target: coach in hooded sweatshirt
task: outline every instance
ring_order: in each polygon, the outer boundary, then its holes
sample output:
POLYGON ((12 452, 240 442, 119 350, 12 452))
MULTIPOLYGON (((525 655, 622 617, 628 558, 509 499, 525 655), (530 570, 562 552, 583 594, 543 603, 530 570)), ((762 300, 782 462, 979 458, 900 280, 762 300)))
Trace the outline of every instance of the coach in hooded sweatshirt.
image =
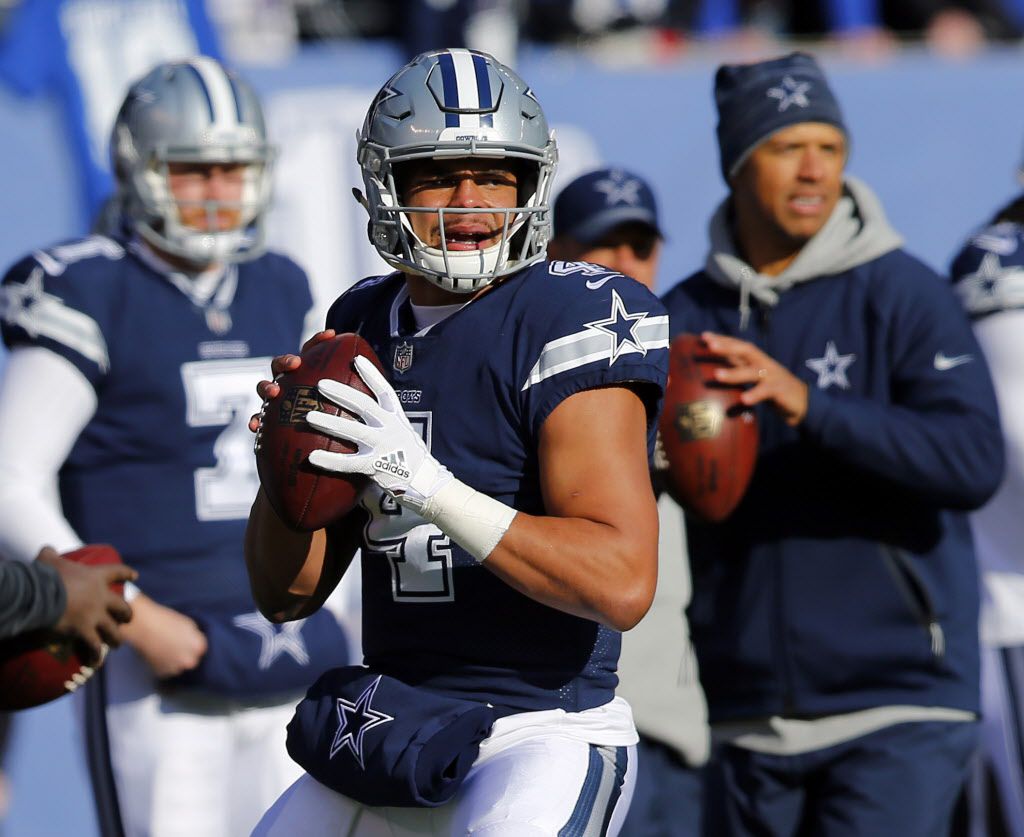
POLYGON ((985 362, 961 308, 945 282, 906 251, 869 187, 844 173, 850 137, 836 100, 814 58, 798 53, 756 64, 721 66, 715 79, 721 169, 731 191, 710 222, 710 252, 704 268, 665 295, 673 333, 696 332, 729 366, 715 373, 721 383, 744 386, 743 401, 757 410, 760 449, 751 485, 737 510, 720 525, 687 520, 693 588, 689 617, 715 737, 706 830, 713 835, 943 836, 975 742, 978 705, 977 590, 975 561, 965 511, 979 507, 995 490, 1002 474, 1003 452, 995 399, 985 362))

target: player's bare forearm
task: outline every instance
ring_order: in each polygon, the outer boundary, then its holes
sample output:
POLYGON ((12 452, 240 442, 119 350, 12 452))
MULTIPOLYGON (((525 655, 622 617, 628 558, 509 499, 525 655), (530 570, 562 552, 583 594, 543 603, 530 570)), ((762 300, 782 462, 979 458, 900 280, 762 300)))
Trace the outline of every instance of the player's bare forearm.
POLYGON ((485 563, 486 567, 511 586, 533 599, 556 609, 598 622, 620 631, 631 629, 647 612, 653 598, 657 568, 657 519, 655 511, 653 523, 638 525, 636 533, 626 534, 609 525, 587 520, 519 515, 485 563))
POLYGON ((539 454, 545 503, 550 516, 518 515, 483 565, 517 590, 546 605, 626 631, 636 624, 650 607, 656 582, 658 523, 656 504, 647 465, 645 408, 640 399, 625 387, 583 391, 567 399, 553 411, 542 428, 539 454))
POLYGON ((253 597, 261 612, 270 620, 280 622, 304 618, 317 610, 331 593, 349 566, 354 555, 362 522, 361 514, 357 511, 327 529, 314 532, 298 532, 285 525, 275 513, 261 490, 252 508, 246 533, 245 554, 253 597))
POLYGON ((312 532, 298 532, 287 527, 274 512, 261 489, 251 509, 245 537, 245 557, 253 598, 261 612, 271 621, 285 621, 297 618, 315 591, 324 557, 324 537, 315 538, 312 532))

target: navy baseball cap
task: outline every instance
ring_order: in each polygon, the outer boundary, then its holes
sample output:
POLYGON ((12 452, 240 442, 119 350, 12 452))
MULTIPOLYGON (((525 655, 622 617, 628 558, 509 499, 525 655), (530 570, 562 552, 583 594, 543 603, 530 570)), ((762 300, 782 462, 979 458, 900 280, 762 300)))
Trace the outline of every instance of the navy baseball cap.
POLYGON ((594 243, 618 226, 628 223, 639 223, 648 226, 660 237, 664 237, 659 226, 657 206, 653 192, 648 183, 640 176, 620 168, 601 168, 579 176, 565 187, 556 198, 553 209, 554 236, 565 236, 585 244, 594 243))

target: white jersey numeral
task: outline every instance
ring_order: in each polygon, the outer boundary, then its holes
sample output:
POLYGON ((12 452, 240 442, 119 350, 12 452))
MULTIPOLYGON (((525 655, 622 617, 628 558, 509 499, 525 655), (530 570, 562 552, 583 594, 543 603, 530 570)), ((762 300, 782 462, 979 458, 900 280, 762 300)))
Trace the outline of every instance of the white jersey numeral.
MULTIPOLYGON (((439 529, 398 504, 388 495, 372 484, 363 497, 363 505, 372 517, 367 528, 367 542, 370 549, 385 556, 390 563, 393 599, 397 602, 449 602, 454 600, 452 568, 452 551, 450 539, 439 529)), ((427 412, 407 412, 410 423, 419 430, 429 450, 431 444, 431 414, 427 412)))
POLYGON ((255 389, 258 382, 267 376, 271 359, 267 357, 198 361, 182 364, 181 371, 186 399, 186 421, 189 427, 225 426, 214 443, 215 467, 196 468, 194 475, 196 514, 199 521, 235 520, 247 517, 259 486, 251 434, 248 428, 248 418, 260 409, 260 401, 255 389))

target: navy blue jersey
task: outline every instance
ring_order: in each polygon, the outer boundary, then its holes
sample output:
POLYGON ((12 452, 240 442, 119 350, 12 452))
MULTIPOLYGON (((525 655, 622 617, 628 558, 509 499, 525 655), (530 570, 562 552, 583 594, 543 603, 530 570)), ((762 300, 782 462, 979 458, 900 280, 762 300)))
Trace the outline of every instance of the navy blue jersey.
MULTIPOLYGON (((414 426, 420 429, 432 453, 464 483, 521 511, 537 515, 546 514, 539 482, 538 443, 542 424, 559 402, 579 391, 605 385, 632 385, 648 406, 649 426, 653 429, 667 372, 667 318, 659 301, 639 283, 588 263, 539 263, 502 282, 432 328, 417 333, 402 274, 365 280, 340 298, 328 313, 327 326, 340 332, 358 331, 377 353, 414 426)), ((534 602, 504 583, 436 528, 377 491, 366 493, 363 503, 370 516, 362 543, 364 643, 367 664, 408 683, 517 710, 560 708, 573 712, 603 704, 613 697, 620 637, 616 631, 534 602)))
POLYGON ((955 289, 969 315, 975 320, 999 311, 1024 308, 1024 226, 1008 221, 987 227, 973 237, 953 261, 951 271, 955 289))
MULTIPOLYGON (((72 362, 95 387, 97 411, 78 438, 59 475, 63 513, 84 542, 111 542, 140 574, 139 586, 156 601, 183 611, 240 613, 254 609, 241 550, 247 517, 258 486, 247 419, 260 407, 255 385, 268 374, 271 356, 299 348, 304 315, 312 304, 306 277, 299 267, 284 257, 271 254, 228 268, 209 304, 196 304, 185 291, 141 259, 132 245, 102 237, 90 237, 28 256, 8 271, 2 288, 4 341, 8 346, 35 345, 46 347, 72 362)), ((48 409, 60 409, 60 395, 50 393, 48 409)))

